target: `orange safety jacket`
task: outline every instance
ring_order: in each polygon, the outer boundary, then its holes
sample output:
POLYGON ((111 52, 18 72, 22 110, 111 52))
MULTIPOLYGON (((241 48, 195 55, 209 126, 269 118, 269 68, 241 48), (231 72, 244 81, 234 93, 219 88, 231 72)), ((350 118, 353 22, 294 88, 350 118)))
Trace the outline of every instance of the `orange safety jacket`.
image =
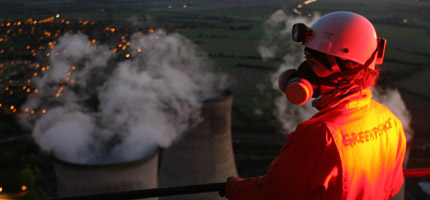
POLYGON ((294 132, 289 135, 279 155, 272 163, 264 176, 243 179, 235 177, 228 180, 226 187, 226 197, 232 200, 283 200, 316 199, 333 200, 337 199, 348 200, 383 200, 393 197, 400 189, 404 180, 402 167, 406 149, 406 141, 402 125, 398 118, 384 106, 372 100, 372 91, 365 89, 337 101, 332 102, 317 113, 310 119, 299 124, 294 132))

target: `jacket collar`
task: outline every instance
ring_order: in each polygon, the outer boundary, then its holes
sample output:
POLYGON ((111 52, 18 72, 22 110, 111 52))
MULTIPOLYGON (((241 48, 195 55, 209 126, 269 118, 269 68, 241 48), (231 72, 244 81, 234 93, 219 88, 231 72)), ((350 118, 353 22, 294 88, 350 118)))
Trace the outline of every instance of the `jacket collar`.
POLYGON ((363 89, 340 97, 335 95, 329 94, 324 96, 319 99, 315 100, 313 103, 314 107, 315 107, 321 111, 316 114, 317 115, 321 115, 319 114, 325 113, 331 110, 335 109, 350 110, 357 109, 368 106, 373 96, 373 95, 370 89, 363 89))

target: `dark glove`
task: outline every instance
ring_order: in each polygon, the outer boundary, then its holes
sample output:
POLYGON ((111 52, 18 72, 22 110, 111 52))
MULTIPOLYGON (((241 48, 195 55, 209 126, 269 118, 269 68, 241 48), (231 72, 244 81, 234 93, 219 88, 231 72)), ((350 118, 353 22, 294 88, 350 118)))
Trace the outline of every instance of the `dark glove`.
MULTIPOLYGON (((225 188, 226 190, 226 184, 228 183, 223 184, 221 187, 220 187, 218 192, 221 197, 226 197, 226 193, 225 188)), ((234 177, 228 177, 227 180, 227 182, 232 178, 234 177)))
POLYGON ((224 186, 220 187, 218 192, 221 197, 225 197, 226 196, 225 191, 225 185, 227 184, 223 184, 223 185, 224 186))

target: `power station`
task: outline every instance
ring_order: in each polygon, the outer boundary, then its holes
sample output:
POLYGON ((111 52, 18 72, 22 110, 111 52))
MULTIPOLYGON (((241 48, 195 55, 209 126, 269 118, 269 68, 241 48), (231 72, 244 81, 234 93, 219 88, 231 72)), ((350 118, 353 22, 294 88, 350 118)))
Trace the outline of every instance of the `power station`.
MULTIPOLYGON (((202 101, 201 117, 203 121, 194 127, 186 131, 182 137, 168 148, 162 149, 140 159, 128 162, 109 164, 80 164, 67 162, 57 158, 54 160, 55 172, 57 177, 58 191, 58 197, 78 196, 155 188, 160 187, 160 188, 212 183, 225 181, 227 177, 233 176, 237 176, 237 172, 235 163, 231 137, 231 110, 233 98, 231 91, 225 91, 220 97, 209 99, 202 101)), ((221 199, 218 193, 213 192, 204 194, 171 196, 160 198, 166 200, 195 199, 221 199)))

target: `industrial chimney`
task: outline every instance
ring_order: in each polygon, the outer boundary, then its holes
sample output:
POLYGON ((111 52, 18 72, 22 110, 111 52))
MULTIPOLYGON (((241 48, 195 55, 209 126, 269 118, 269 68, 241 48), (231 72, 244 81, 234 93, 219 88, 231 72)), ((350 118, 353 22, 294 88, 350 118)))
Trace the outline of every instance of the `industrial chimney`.
MULTIPOLYGON (((237 176, 237 172, 235 164, 231 138, 231 110, 233 97, 231 91, 225 91, 221 97, 203 101, 201 116, 202 115, 203 121, 195 127, 187 131, 181 139, 162 151, 160 160, 159 187, 170 187, 188 185, 202 184, 226 181, 226 177, 237 176)), ((187 195, 183 195, 167 197, 160 199, 179 200, 199 200, 203 199, 208 200, 223 199, 216 193, 203 193, 205 194, 187 195)))
POLYGON ((62 197, 69 196, 77 196, 93 194, 110 193, 115 192, 153 188, 157 188, 158 158, 158 150, 153 153, 140 159, 128 162, 108 164, 82 164, 72 163, 56 158, 54 162, 55 171, 57 178, 58 192, 58 196, 62 197))

